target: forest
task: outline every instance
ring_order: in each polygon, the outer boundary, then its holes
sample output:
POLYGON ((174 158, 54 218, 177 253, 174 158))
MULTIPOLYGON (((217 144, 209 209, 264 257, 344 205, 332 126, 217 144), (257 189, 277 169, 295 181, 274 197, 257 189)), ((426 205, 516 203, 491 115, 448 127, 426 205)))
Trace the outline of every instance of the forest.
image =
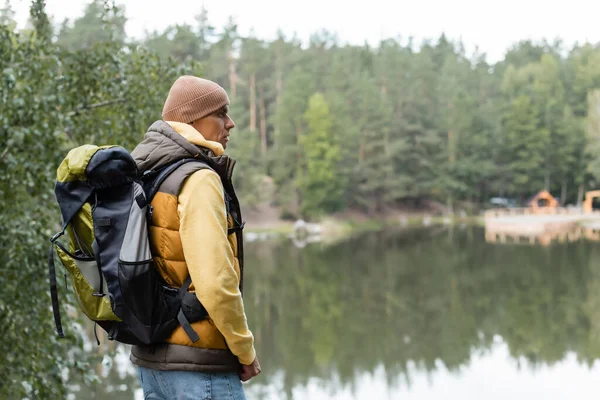
MULTIPOLYGON (((493 196, 511 197, 520 202, 546 188, 565 204, 579 204, 584 191, 595 189, 600 167, 596 150, 600 129, 600 50, 598 44, 582 43, 568 49, 558 40, 540 43, 525 41, 513 45, 500 62, 489 64, 484 53, 466 54, 462 44, 443 36, 419 44, 409 38, 389 38, 376 47, 346 45, 328 31, 316 32, 307 44, 280 31, 276 40, 267 41, 257 37, 240 35, 233 19, 224 27, 212 26, 208 12, 200 7, 194 24, 172 25, 161 31, 148 32, 145 38, 136 40, 125 35, 125 7, 99 0, 91 1, 80 18, 55 24, 51 33, 53 46, 63 52, 61 58, 74 59, 108 42, 115 48, 113 58, 149 51, 173 66, 198 64, 198 74, 221 84, 231 96, 231 115, 237 125, 230 152, 241 164, 235 179, 247 208, 268 200, 284 218, 311 218, 349 209, 375 214, 399 207, 420 205, 425 199, 463 208, 483 205, 493 196), (260 197, 270 187, 271 198, 260 197)), ((111 92, 99 76, 110 68, 102 58, 87 66, 85 74, 91 86, 78 93, 77 103, 88 105, 104 104, 103 113, 124 113, 147 106, 148 101, 158 105, 166 98, 166 91, 151 90, 132 99, 111 92)), ((120 137, 117 143, 131 147, 139 140, 145 128, 161 115, 159 106, 137 121, 119 128, 105 122, 93 133, 87 128, 80 130, 78 140, 120 137)), ((138 74, 121 81, 121 89, 144 78, 138 74)), ((4 20, 10 20, 10 12, 3 12, 4 20)))
MULTIPOLYGON (((211 25, 209 12, 200 8, 194 24, 174 25, 138 40, 127 37, 125 7, 102 0, 91 1, 82 16, 72 21, 55 21, 47 14, 43 0, 33 0, 28 25, 18 29, 9 0, 0 10, 0 264, 3 268, 0 277, 0 348, 5 360, 0 367, 0 397, 7 393, 35 398, 63 398, 65 369, 87 371, 86 362, 67 350, 81 344, 76 334, 60 342, 53 333, 47 300, 47 242, 60 222, 53 192, 57 166, 70 149, 84 143, 118 144, 132 151, 152 122, 158 119, 171 83, 181 74, 193 74, 217 81, 228 91, 231 101, 230 114, 237 124, 228 151, 238 162, 233 181, 247 210, 265 203, 277 209, 280 217, 313 219, 350 210, 372 215, 436 202, 452 210, 475 211, 496 195, 522 200, 546 188, 564 204, 578 204, 586 190, 598 189, 600 173, 600 44, 582 43, 566 48, 559 39, 541 42, 522 41, 507 49, 504 59, 490 64, 483 53, 466 54, 463 44, 443 35, 418 44, 409 38, 389 38, 374 46, 347 45, 328 31, 315 32, 308 44, 282 31, 274 41, 239 34, 234 19, 221 28, 211 25)), ((73 296, 64 286, 60 296, 73 296)))

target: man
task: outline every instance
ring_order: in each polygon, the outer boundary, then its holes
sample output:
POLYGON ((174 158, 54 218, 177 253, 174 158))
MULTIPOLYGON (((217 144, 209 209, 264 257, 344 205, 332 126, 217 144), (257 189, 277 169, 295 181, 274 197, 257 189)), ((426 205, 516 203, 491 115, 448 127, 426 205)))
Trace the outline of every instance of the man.
POLYGON ((248 327, 242 299, 243 281, 243 250, 240 207, 231 182, 231 175, 235 161, 223 154, 235 124, 228 114, 229 99, 224 89, 214 82, 191 76, 182 76, 176 80, 170 90, 163 109, 162 119, 151 125, 143 140, 132 153, 140 171, 156 170, 184 158, 195 158, 205 164, 192 162, 182 165, 166 179, 151 203, 153 210, 150 226, 150 238, 154 262, 167 284, 179 288, 190 275, 192 283, 188 291, 193 291, 208 313, 209 318, 189 324, 197 336, 195 343, 182 325, 178 326, 166 343, 152 346, 132 346, 131 361, 138 366, 138 374, 146 399, 245 399, 241 381, 247 381, 261 372, 254 347, 253 335, 248 327))

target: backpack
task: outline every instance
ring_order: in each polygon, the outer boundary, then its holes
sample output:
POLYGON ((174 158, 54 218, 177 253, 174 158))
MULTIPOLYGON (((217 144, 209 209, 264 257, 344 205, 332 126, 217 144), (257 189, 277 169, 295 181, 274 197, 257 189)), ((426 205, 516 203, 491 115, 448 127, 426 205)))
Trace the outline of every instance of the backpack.
POLYGON ((62 229, 50 239, 49 262, 50 290, 57 335, 64 337, 60 315, 54 256, 55 251, 72 280, 72 286, 79 308, 85 316, 106 331, 110 340, 133 345, 161 343, 180 325, 194 343, 200 339, 189 323, 205 319, 208 314, 193 292, 187 292, 192 280, 189 276, 181 287, 171 287, 163 279, 154 264, 148 236, 148 220, 152 215, 151 201, 163 181, 180 166, 189 162, 201 163, 200 168, 211 168, 197 159, 185 159, 172 163, 161 169, 140 174, 132 157, 123 147, 84 145, 70 151, 58 168, 55 193, 62 217, 62 229), (69 244, 63 244, 58 239, 66 233, 69 244))

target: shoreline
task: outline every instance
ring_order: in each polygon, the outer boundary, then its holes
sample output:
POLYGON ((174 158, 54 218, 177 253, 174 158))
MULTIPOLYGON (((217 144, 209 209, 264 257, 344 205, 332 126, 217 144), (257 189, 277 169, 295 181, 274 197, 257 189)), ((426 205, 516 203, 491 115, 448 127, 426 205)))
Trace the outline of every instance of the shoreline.
POLYGON ((403 214, 399 213, 394 215, 382 215, 370 217, 363 214, 341 215, 330 215, 312 222, 296 221, 277 219, 262 219, 256 215, 252 220, 248 221, 244 233, 248 241, 260 241, 268 239, 287 238, 301 243, 316 242, 332 243, 356 234, 387 229, 397 229, 433 226, 471 225, 477 225, 486 228, 486 234, 509 234, 516 235, 547 234, 548 232, 565 231, 574 226, 583 228, 600 230, 600 219, 598 215, 582 216, 564 221, 559 218, 546 218, 542 215, 536 216, 516 216, 505 220, 505 218, 496 218, 487 221, 484 215, 437 215, 425 213, 419 214, 403 214))
MULTIPOLYGON (((483 216, 443 216, 427 214, 420 215, 406 215, 390 217, 369 217, 361 216, 357 218, 347 218, 336 216, 327 216, 317 221, 307 223, 323 241, 335 241, 357 233, 382 230, 388 228, 405 228, 436 225, 472 224, 484 226, 485 222, 483 216)), ((304 235, 295 235, 295 225, 299 221, 294 221, 277 219, 273 221, 248 221, 243 233, 251 238, 263 238, 284 237, 291 238, 304 235)))

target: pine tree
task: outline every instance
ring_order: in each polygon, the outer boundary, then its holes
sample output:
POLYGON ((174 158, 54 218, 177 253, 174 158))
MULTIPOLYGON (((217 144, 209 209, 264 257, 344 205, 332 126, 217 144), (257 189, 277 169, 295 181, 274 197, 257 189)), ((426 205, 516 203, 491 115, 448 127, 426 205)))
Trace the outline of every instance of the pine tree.
POLYGON ((600 181, 600 88, 592 91, 588 94, 587 101, 588 106, 586 122, 586 137, 587 141, 586 152, 590 159, 588 167, 588 171, 595 177, 597 181, 600 181))
POLYGON ((11 5, 10 0, 5 0, 4 6, 0 10, 0 25, 7 27, 9 30, 14 31, 17 25, 15 18, 15 12, 11 5))
POLYGON ((106 6, 107 3, 102 0, 93 0, 86 6, 83 17, 78 18, 71 24, 66 20, 64 21, 58 34, 57 44, 64 49, 75 50, 87 49, 95 43, 102 42, 108 42, 124 44, 126 40, 125 27, 126 20, 124 7, 114 5, 110 7, 106 6))
POLYGON ((193 27, 187 24, 169 26, 160 34, 155 32, 146 38, 145 45, 159 54, 164 57, 171 57, 177 61, 182 62, 191 59, 199 61, 202 60, 202 49, 193 27))
POLYGON ((401 105, 401 110, 403 117, 403 123, 400 129, 408 147, 405 158, 400 161, 399 169, 411 177, 411 184, 406 191, 407 197, 417 198, 437 196, 441 194, 434 184, 440 166, 438 162, 443 156, 443 150, 446 136, 438 127, 438 117, 435 92, 437 75, 431 47, 425 45, 419 53, 415 54, 407 72, 410 76, 406 88, 406 97, 401 105))
POLYGON ((300 210, 301 194, 298 189, 298 184, 301 180, 304 162, 304 155, 301 146, 302 138, 306 133, 306 125, 304 114, 306 110, 309 97, 315 92, 314 83, 311 76, 300 67, 295 67, 286 80, 280 106, 277 111, 275 118, 275 124, 279 133, 273 151, 273 161, 275 165, 272 170, 273 177, 279 186, 278 195, 278 201, 284 215, 289 216, 297 216, 300 210))
POLYGON ((528 192, 536 192, 543 188, 544 154, 549 138, 549 133, 547 129, 538 127, 538 119, 533 105, 529 97, 522 95, 511 102, 504 120, 504 129, 505 173, 505 177, 509 190, 513 193, 520 195, 521 199, 528 192))

